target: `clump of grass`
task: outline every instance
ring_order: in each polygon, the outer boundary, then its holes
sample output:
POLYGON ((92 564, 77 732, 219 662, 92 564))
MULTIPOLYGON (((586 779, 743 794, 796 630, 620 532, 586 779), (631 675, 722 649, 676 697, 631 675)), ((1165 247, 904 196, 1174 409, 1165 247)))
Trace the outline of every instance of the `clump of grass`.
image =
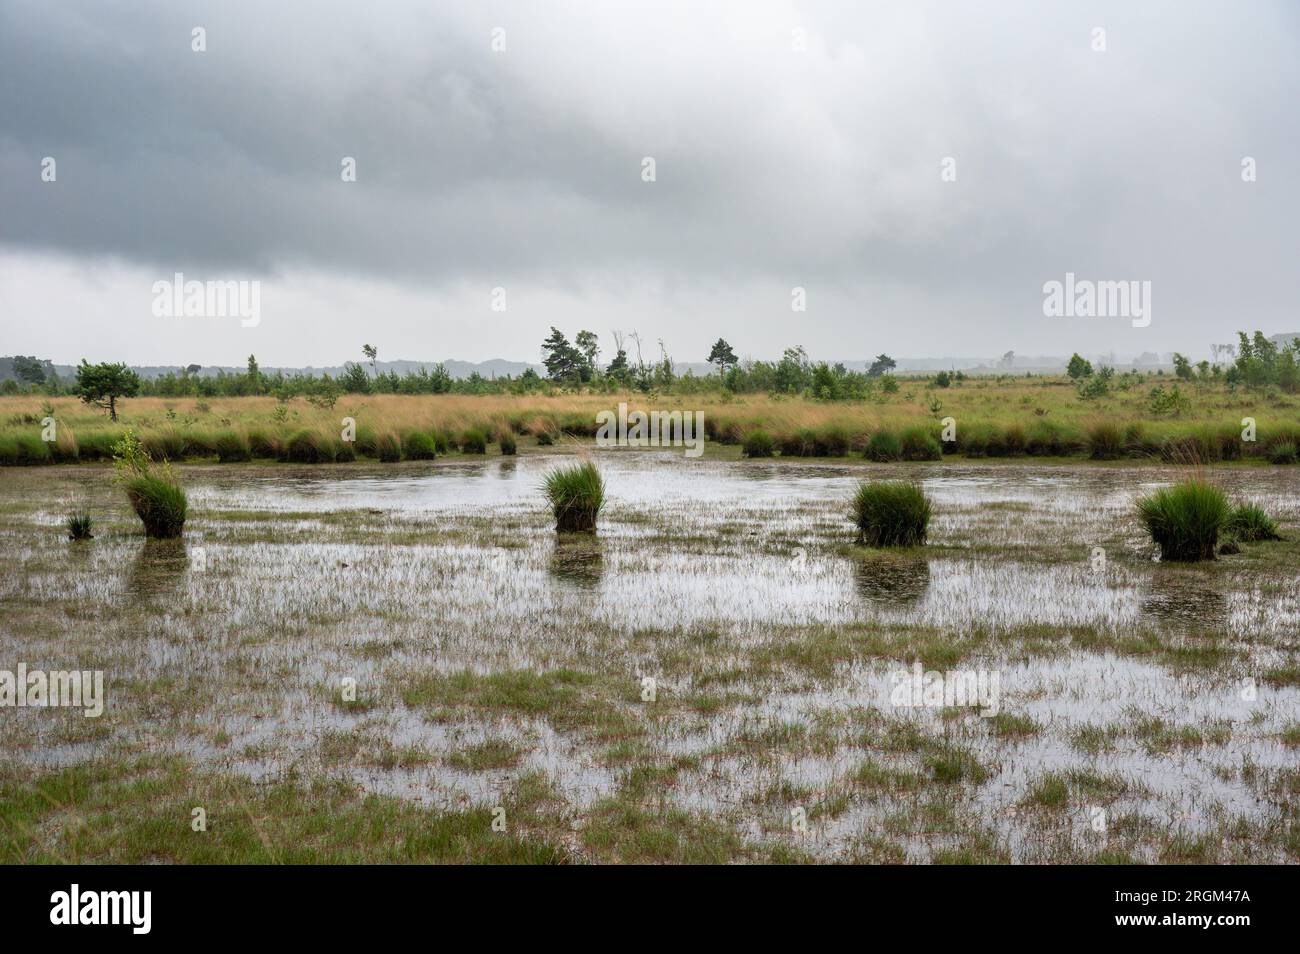
POLYGON ((770 434, 760 429, 752 431, 745 437, 743 445, 744 454, 751 458, 757 458, 772 457, 775 449, 775 442, 770 434))
POLYGON ((1160 550, 1162 560, 1179 561, 1213 560, 1219 534, 1229 517, 1229 506, 1223 491, 1216 486, 1200 479, 1192 478, 1174 486, 1162 488, 1138 502, 1138 515, 1160 550))
POLYGON ((1087 439, 1091 458, 1099 460, 1110 460, 1117 459, 1123 455, 1125 442, 1124 434, 1118 425, 1112 422, 1099 422, 1089 428, 1087 439))
POLYGON ((462 453, 471 454, 485 454, 487 446, 487 435, 481 428, 469 428, 462 433, 459 440, 459 445, 462 453))
POLYGON ((133 508, 142 521, 147 536, 162 539, 180 537, 187 514, 187 498, 165 460, 160 474, 152 472, 152 461, 146 448, 131 430, 127 429, 114 447, 115 481, 122 485, 133 508))
POLYGON ((1256 504, 1248 503, 1232 508, 1224 524, 1224 532, 1243 542, 1251 542, 1282 539, 1278 532, 1278 523, 1256 504))
POLYGON ((284 448, 284 455, 287 460, 298 463, 328 463, 334 461, 334 449, 331 442, 327 436, 316 430, 302 430, 293 435, 284 448))
POLYGON ((557 531, 566 532, 595 531, 598 514, 604 503, 605 488, 603 479, 596 465, 589 460, 573 465, 558 468, 545 475, 543 489, 555 515, 557 531))
POLYGON ((497 439, 502 455, 507 456, 513 456, 517 454, 517 441, 515 435, 512 430, 507 427, 503 427, 498 431, 497 439))
POLYGON ((226 430, 218 433, 214 439, 214 448, 221 463, 248 461, 252 459, 252 451, 249 440, 240 432, 233 430, 226 430))
POLYGON ((92 527, 92 518, 88 511, 80 509, 73 512, 66 518, 65 525, 71 540, 87 540, 93 538, 92 527))
POLYGON ((889 430, 879 430, 872 434, 867 443, 865 456, 874 461, 881 462, 890 462, 899 460, 902 456, 902 444, 897 434, 889 430))
POLYGON ((852 517, 859 531, 859 542, 872 546, 910 546, 924 543, 931 514, 931 503, 919 485, 900 481, 888 482, 861 482, 852 501, 852 517))
POLYGON ((374 437, 374 454, 380 461, 385 463, 398 462, 402 459, 403 447, 400 439, 394 432, 384 432, 374 437))
POLYGON ((538 446, 551 446, 555 443, 554 433, 549 429, 542 429, 537 432, 536 437, 538 446))
POLYGON ((1268 452, 1268 458, 1272 464, 1284 465, 1296 463, 1298 457, 1296 444, 1290 441, 1282 441, 1272 445, 1268 452))
POLYGON ((938 440, 930 431, 923 427, 911 427, 903 431, 900 439, 902 456, 904 460, 913 461, 938 460, 942 458, 942 446, 938 440))
POLYGON ((412 431, 407 433, 404 442, 405 455, 408 460, 434 460, 438 454, 435 440, 430 434, 420 431, 412 431))

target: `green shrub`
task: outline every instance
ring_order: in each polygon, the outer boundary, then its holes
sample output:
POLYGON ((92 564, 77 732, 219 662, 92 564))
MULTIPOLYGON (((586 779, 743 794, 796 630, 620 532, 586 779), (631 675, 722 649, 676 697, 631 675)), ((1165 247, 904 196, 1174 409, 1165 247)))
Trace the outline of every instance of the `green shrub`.
POLYGON ((1229 515, 1229 506, 1222 490, 1210 483, 1194 478, 1173 486, 1162 488, 1138 502, 1138 515, 1159 548, 1162 560, 1191 561, 1214 559, 1215 545, 1229 515))
POLYGON ((143 522, 147 536, 162 539, 180 537, 187 514, 187 499, 183 490, 170 475, 162 476, 147 473, 129 479, 125 484, 126 493, 133 508, 143 522))
POLYGON ((436 458, 437 454, 436 442, 431 435, 421 431, 412 431, 407 433, 404 442, 405 455, 408 460, 431 460, 436 458))
POLYGON ((502 455, 509 456, 517 455, 517 442, 514 432, 507 428, 502 427, 500 430, 497 437, 502 455))
POLYGON ((1288 441, 1282 441, 1269 446, 1268 457, 1271 463, 1280 465, 1293 464, 1297 462, 1297 447, 1295 443, 1288 441))
POLYGON ((940 442, 927 428, 917 426, 904 430, 901 436, 901 447, 903 459, 911 461, 938 460, 942 458, 942 448, 940 442))
POLYGON ((882 462, 890 462, 900 460, 902 456, 902 444, 897 434, 892 431, 881 429, 872 434, 867 443, 865 456, 873 461, 882 462))
POLYGON ((1124 433, 1117 424, 1110 422, 1099 422, 1091 426, 1088 431, 1087 441, 1091 458, 1098 460, 1109 460, 1118 459, 1124 453, 1124 433))
POLYGON ((247 461, 252 459, 252 452, 248 438, 240 432, 233 430, 225 430, 218 433, 214 438, 215 450, 220 463, 247 461))
POLYGON ((1224 524, 1224 531, 1239 541, 1250 542, 1282 539, 1278 532, 1278 523, 1256 504, 1248 503, 1233 507, 1224 524))
POLYGON ((604 504, 605 485, 597 466, 588 460, 577 464, 557 468, 546 475, 543 482, 543 489, 555 516, 557 532, 595 531, 598 514, 604 504))
POLYGON ((910 546, 924 543, 931 514, 931 503, 918 484, 900 481, 860 482, 852 502, 852 518, 859 531, 858 541, 871 546, 910 546))
POLYGON ((92 525, 92 518, 88 511, 82 509, 73 512, 66 518, 65 525, 71 540, 85 540, 93 538, 92 525))
POLYGON ((481 428, 469 428, 462 433, 459 440, 459 445, 462 453, 471 454, 485 454, 488 442, 486 433, 481 428))
POLYGON ((776 444, 770 434, 760 429, 752 431, 746 436, 743 445, 743 451, 746 456, 752 458, 769 458, 773 456, 776 444))

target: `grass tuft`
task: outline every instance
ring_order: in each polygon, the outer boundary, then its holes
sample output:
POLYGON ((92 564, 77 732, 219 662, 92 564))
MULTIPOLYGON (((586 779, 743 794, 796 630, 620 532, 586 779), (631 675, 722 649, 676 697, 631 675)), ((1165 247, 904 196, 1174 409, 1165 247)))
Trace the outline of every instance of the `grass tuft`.
POLYGON ((578 464, 559 468, 548 473, 544 479, 543 489, 555 515, 557 531, 564 532, 595 531, 598 514, 604 504, 605 486, 601 474, 593 462, 585 461, 578 464))
POLYGON ((92 518, 86 510, 82 509, 73 512, 66 518, 65 525, 71 540, 87 540, 93 538, 92 527, 92 518))
POLYGON ((864 482, 859 484, 852 502, 852 518, 859 531, 859 542, 872 546, 909 546, 925 543, 932 505, 919 485, 900 481, 890 482, 864 482))
POLYGON ((1137 502, 1138 515, 1160 550, 1162 560, 1189 562, 1214 559, 1215 546, 1229 516, 1229 506, 1222 490, 1206 481, 1193 478, 1173 486, 1163 488, 1137 502))

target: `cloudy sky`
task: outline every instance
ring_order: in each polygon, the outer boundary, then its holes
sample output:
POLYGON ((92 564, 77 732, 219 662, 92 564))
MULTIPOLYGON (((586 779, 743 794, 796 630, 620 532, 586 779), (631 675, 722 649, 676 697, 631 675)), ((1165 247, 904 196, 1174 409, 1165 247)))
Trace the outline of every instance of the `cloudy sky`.
POLYGON ((816 357, 918 356, 1183 351, 1201 354, 1240 327, 1300 331, 1297 219, 1300 202, 1300 3, 1012 3, 554 2, 250 0, 0 0, 0 353, 151 363, 239 364, 253 351, 264 365, 339 364, 374 342, 382 358, 535 360, 548 326, 597 331, 608 353, 614 328, 663 341, 677 360, 702 360, 720 335, 745 356, 770 357, 797 343, 816 357), (1151 322, 1043 316, 1043 284, 1070 271, 1082 279, 1151 281, 1151 322), (198 281, 260 281, 260 323, 244 328, 237 319, 155 317, 153 284, 179 273, 198 281), (791 311, 793 287, 806 288, 807 311, 791 311), (343 157, 356 159, 356 182, 343 182, 343 157), (493 311, 493 288, 505 288, 505 311, 493 311), (1256 181, 1242 181, 1245 158, 1254 160, 1256 181), (644 157, 654 158, 655 181, 643 180, 644 157), (55 159, 55 181, 42 178, 46 156, 55 159), (195 52, 194 28, 202 27, 207 50, 195 52))

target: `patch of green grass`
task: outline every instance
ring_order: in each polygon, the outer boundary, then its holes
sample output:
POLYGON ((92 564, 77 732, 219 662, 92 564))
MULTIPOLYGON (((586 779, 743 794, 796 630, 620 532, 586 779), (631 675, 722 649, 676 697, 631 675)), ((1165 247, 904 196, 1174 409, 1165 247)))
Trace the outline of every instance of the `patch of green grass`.
POLYGON ((1173 486, 1162 488, 1139 501, 1137 507, 1139 517, 1160 549, 1162 560, 1175 561, 1213 560, 1218 536, 1228 519, 1229 507, 1223 491, 1216 486, 1200 479, 1190 479, 1173 486))
POLYGON ((1278 531, 1278 523, 1259 506, 1252 503, 1246 503, 1233 508, 1229 514, 1224 526, 1224 532, 1243 542, 1252 542, 1282 539, 1278 531))
POLYGON ((501 739, 490 739, 460 749, 448 755, 446 762, 451 767, 468 771, 481 771, 495 769, 511 768, 518 764, 524 752, 509 741, 501 739))
POLYGON ((553 511, 557 530, 563 532, 595 531, 598 515, 605 502, 605 484, 599 470, 592 461, 584 461, 573 465, 559 467, 546 475, 543 481, 543 491, 553 511))
POLYGON ((147 536, 162 539, 180 537, 187 515, 187 498, 183 490, 175 480, 148 473, 144 473, 128 479, 123 485, 129 501, 142 522, 147 536))
POLYGON ((315 864, 432 863, 565 864, 570 856, 563 846, 526 833, 540 822, 512 800, 505 801, 507 830, 492 831, 493 811, 488 805, 443 813, 390 797, 360 794, 354 786, 337 781, 255 783, 243 778, 202 774, 180 757, 153 756, 136 760, 82 763, 31 779, 8 778, 0 787, 0 863, 50 863, 315 864), (191 826, 195 807, 205 809, 207 831, 195 831, 191 826))
POLYGON ((859 530, 858 541, 873 547, 893 546, 911 546, 924 543, 931 514, 931 503, 919 485, 900 481, 860 482, 852 502, 852 520, 859 530))

